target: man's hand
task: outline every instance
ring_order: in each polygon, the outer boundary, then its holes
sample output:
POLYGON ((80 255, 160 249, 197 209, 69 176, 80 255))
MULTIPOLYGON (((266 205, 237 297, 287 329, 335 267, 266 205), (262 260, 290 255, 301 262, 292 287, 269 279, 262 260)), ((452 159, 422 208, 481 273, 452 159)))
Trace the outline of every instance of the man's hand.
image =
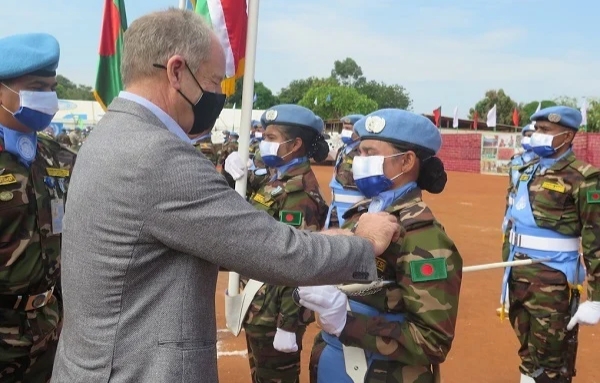
POLYGON ((234 151, 228 155, 225 161, 224 166, 224 170, 231 175, 233 179, 237 181, 242 178, 247 171, 249 166, 251 165, 251 161, 245 166, 238 152, 234 151))
POLYGON ((574 326, 578 324, 589 325, 594 325, 599 323, 600 319, 600 302, 592 301, 586 301, 579 306, 576 313, 571 319, 567 326, 567 330, 571 330, 574 326))
POLYGON ((347 296, 333 286, 311 286, 307 287, 299 287, 298 290, 301 305, 319 314, 319 322, 323 330, 328 333, 336 336, 340 335, 345 326, 347 317, 347 296))
POLYGON ((375 255, 379 256, 387 249, 391 242, 397 241, 400 237, 402 233, 402 228, 398 223, 396 217, 384 212, 378 213, 366 213, 360 216, 355 232, 355 235, 359 236, 368 240, 372 243, 375 255))

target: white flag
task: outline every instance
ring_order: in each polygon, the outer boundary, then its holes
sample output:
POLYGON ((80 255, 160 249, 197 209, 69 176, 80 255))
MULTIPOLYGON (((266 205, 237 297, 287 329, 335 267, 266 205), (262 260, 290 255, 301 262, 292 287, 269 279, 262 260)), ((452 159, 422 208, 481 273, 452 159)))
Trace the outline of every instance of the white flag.
POLYGON ((581 126, 587 125, 587 112, 588 106, 587 101, 584 97, 583 103, 580 109, 582 116, 582 121, 580 125, 581 126))
POLYGON ((316 97, 314 101, 314 105, 317 105, 318 104, 317 97, 316 97))
POLYGON ((232 107, 232 110, 235 110, 236 108, 236 103, 234 103, 232 107))
POLYGON ((453 128, 458 128, 459 123, 458 122, 458 117, 457 113, 458 111, 458 107, 456 107, 454 108, 453 121, 453 128))
POLYGON ((487 126, 490 127, 496 127, 496 104, 488 111, 487 118, 487 126))
POLYGON ((539 101, 538 106, 535 112, 535 113, 539 112, 541 108, 541 101, 540 103, 539 101))

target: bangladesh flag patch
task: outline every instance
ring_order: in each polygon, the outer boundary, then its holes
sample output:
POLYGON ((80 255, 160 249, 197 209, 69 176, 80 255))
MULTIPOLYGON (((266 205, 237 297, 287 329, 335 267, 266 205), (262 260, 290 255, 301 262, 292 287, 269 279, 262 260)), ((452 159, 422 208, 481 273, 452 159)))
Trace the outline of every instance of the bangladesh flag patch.
POLYGON ((600 191, 596 190, 592 191, 588 191, 587 194, 587 203, 593 204, 596 203, 600 203, 600 191))
POLYGON ((298 211, 280 211, 279 215, 280 217, 280 222, 286 223, 286 224, 294 226, 300 226, 302 222, 302 213, 298 211))
POLYGON ((410 261, 410 266, 411 278, 413 282, 422 282, 438 280, 442 280, 447 278, 447 267, 445 258, 429 258, 431 259, 426 259, 410 261))

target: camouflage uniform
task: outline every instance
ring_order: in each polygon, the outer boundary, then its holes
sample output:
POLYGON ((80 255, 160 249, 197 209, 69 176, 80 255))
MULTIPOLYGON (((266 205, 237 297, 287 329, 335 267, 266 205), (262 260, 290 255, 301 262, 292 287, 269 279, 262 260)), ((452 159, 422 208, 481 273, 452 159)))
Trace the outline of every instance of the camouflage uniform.
MULTIPOLYGON (((529 163, 520 169, 521 177, 513 187, 513 194, 522 182, 528 182, 529 199, 535 223, 540 228, 550 230, 567 237, 581 237, 581 246, 588 279, 588 299, 596 301, 600 299, 600 170, 582 161, 576 159, 572 151, 568 153, 543 172, 539 166, 539 158, 529 163)), ((550 379, 560 382, 558 370, 564 366, 564 342, 566 327, 570 319, 569 307, 570 291, 570 284, 581 282, 585 272, 581 269, 579 281, 575 281, 574 275, 567 275, 562 271, 544 264, 536 264, 527 266, 519 266, 507 272, 509 297, 510 301, 509 319, 520 343, 519 355, 521 359, 520 371, 529 376, 533 375, 542 367, 550 379)), ((512 247, 509 233, 513 227, 513 222, 508 222, 503 247, 503 260, 508 260, 512 247)), ((514 259, 527 259, 531 256, 521 251, 515 251, 514 259)))
MULTIPOLYGON (((358 347, 375 354, 385 355, 387 360, 376 359, 370 364, 364 383, 433 383, 433 364, 441 364, 446 358, 454 338, 462 276, 462 259, 452 240, 448 237, 440 223, 436 221, 431 211, 421 199, 421 189, 415 188, 391 204, 385 211, 398 217, 398 221, 405 230, 403 236, 376 259, 379 277, 385 280, 395 280, 396 284, 387 286, 377 292, 360 296, 349 296, 350 304, 357 302, 380 313, 375 317, 349 311, 346 324, 338 339, 345 345, 358 347), (416 273, 430 267, 435 277, 418 279, 416 273), (384 315, 404 315, 404 321, 385 319, 384 315)), ((316 337, 310 360, 310 382, 316 383, 320 357, 327 344, 323 338, 329 336, 323 331, 316 337)), ((371 199, 356 205, 347 212, 343 228, 352 228, 363 213, 367 212, 371 199)))
POLYGON ((200 140, 193 145, 199 151, 207 158, 216 166, 217 162, 217 151, 216 153, 210 134, 208 136, 200 140))
MULTIPOLYGON (((243 324, 246 336, 253 383, 294 383, 299 381, 300 367, 300 355, 302 348, 302 339, 307 325, 315 321, 313 311, 295 305, 292 296, 294 287, 276 286, 264 284, 255 296, 243 324), (273 341, 277 328, 290 332, 296 332, 298 351, 294 353, 284 353, 273 349, 273 341)), ((257 209, 264 211, 278 220, 289 224, 301 230, 319 231, 324 223, 327 206, 320 193, 317 180, 308 160, 292 166, 277 178, 265 184, 252 194, 250 201, 257 209)), ((241 289, 245 287, 247 279, 241 278, 241 289)))
POLYGON ((51 376, 55 351, 62 321, 62 308, 59 283, 61 234, 53 234, 53 223, 51 201, 55 199, 65 201, 70 173, 75 161, 75 154, 44 134, 39 134, 36 157, 30 168, 24 167, 15 156, 3 150, 4 141, 0 139, 0 230, 2 238, 0 249, 1 268, 0 273, 0 376, 0 382, 24 382, 28 383, 47 382, 51 376), (26 308, 28 297, 46 292, 54 288, 54 293, 43 307, 36 308, 26 308), (24 297, 15 310, 18 294, 24 297))
MULTIPOLYGON (((358 146, 359 142, 354 142, 353 146, 345 145, 339 150, 336 159, 333 178, 330 184, 333 196, 328 219, 326 223, 327 228, 339 227, 340 225, 338 214, 338 207, 335 202, 337 190, 338 195, 345 192, 351 195, 360 195, 353 178, 352 167, 353 159, 358 153, 358 146)), ((344 208, 341 215, 345 212, 344 208)), ((348 205, 353 205, 354 203, 348 205)))

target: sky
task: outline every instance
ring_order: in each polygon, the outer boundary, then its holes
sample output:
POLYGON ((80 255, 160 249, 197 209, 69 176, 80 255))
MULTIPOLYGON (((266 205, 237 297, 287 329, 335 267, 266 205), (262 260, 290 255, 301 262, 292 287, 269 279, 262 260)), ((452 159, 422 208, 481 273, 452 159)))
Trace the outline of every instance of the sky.
MULTIPOLYGON (((261 0, 260 7, 255 79, 262 82, 276 94, 292 80, 314 76, 324 77, 330 74, 334 61, 351 57, 361 66, 367 79, 402 85, 407 89, 413 101, 413 111, 428 114, 441 105, 443 115, 451 116, 456 106, 460 117, 466 117, 469 109, 484 96, 486 90, 503 88, 507 94, 517 102, 551 99, 564 95, 580 99, 600 96, 600 28, 595 26, 600 9, 600 2, 591 0, 566 1, 560 0, 427 0, 414 1, 390 0, 261 0)), ((28 32, 46 32, 55 35, 61 44, 61 60, 58 72, 77 83, 93 86, 96 74, 103 0, 3 0, 0 18, 0 36, 28 32)), ((125 0, 128 23, 148 12, 178 6, 179 0, 125 0)))

